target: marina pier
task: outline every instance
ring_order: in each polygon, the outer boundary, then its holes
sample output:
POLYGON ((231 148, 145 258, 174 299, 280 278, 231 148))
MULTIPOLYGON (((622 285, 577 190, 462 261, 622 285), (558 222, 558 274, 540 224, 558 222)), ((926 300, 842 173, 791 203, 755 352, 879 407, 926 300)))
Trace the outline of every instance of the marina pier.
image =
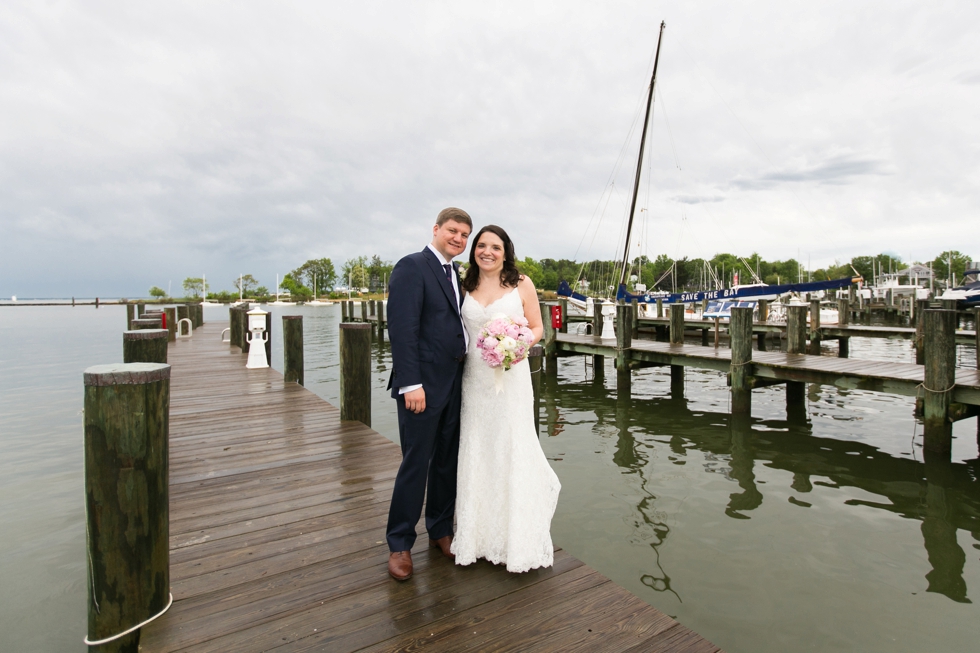
POLYGON ((414 552, 416 571, 413 580, 398 584, 386 576, 385 522, 392 484, 401 458, 398 446, 360 422, 342 420, 339 410, 271 368, 247 370, 241 348, 219 340, 226 323, 209 323, 169 346, 168 362, 172 366, 170 424, 170 574, 174 603, 168 612, 141 630, 140 651, 351 651, 432 650, 598 651, 610 650, 714 652, 718 648, 558 548, 553 568, 513 575, 484 561, 458 568, 419 539, 414 552))

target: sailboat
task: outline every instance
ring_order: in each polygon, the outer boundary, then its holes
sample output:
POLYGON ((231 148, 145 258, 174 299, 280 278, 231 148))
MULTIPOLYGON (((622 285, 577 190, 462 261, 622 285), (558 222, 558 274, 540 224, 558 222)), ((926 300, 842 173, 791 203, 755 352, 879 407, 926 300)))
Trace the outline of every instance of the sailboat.
POLYGON ((207 294, 206 275, 202 275, 202 300, 201 305, 204 307, 214 307, 222 305, 217 302, 209 302, 207 299, 207 294))
POLYGON ((297 303, 293 302, 285 302, 280 300, 279 277, 277 273, 276 280, 276 300, 273 302, 269 302, 269 305, 288 306, 293 306, 297 303))
MULTIPOLYGON (((622 265, 616 300, 628 303, 636 300, 641 308, 641 317, 646 315, 645 306, 660 300, 665 304, 675 303, 698 304, 704 300, 717 301, 713 315, 717 317, 729 317, 732 305, 756 307, 758 300, 765 299, 770 300, 791 293, 807 293, 848 287, 861 277, 848 277, 827 281, 769 286, 757 278, 756 283, 741 285, 736 284, 731 288, 694 292, 668 293, 661 291, 642 292, 637 294, 631 294, 626 286, 630 267, 629 253, 641 177, 643 160, 655 94, 656 80, 665 22, 661 22, 652 75, 648 93, 643 128, 641 134, 623 253, 622 265)), ((567 282, 562 280, 556 294, 581 307, 586 307, 588 300, 586 296, 573 291, 567 282)))
POLYGON ((331 304, 331 302, 326 302, 318 300, 317 289, 317 280, 315 272, 314 274, 314 292, 313 296, 314 298, 310 301, 306 302, 306 305, 315 306, 327 306, 331 304))

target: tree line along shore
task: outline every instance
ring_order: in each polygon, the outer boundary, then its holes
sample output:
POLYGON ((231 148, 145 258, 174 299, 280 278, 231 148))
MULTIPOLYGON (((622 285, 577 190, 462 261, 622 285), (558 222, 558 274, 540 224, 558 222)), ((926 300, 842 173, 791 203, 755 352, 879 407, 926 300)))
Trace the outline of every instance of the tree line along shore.
MULTIPOLYGON (((959 251, 947 250, 931 260, 920 261, 904 260, 898 255, 885 253, 857 257, 822 268, 810 269, 802 262, 795 259, 768 261, 756 253, 744 257, 726 253, 717 254, 710 259, 686 258, 674 259, 662 253, 654 260, 644 256, 634 258, 629 267, 630 286, 641 284, 648 290, 688 291, 759 282, 771 285, 801 281, 836 279, 849 276, 860 276, 869 282, 882 274, 896 274, 917 264, 929 269, 939 284, 954 283, 963 276, 973 258, 959 251)), ((330 258, 310 259, 281 278, 278 291, 297 301, 313 299, 315 294, 318 298, 346 298, 348 294, 361 296, 384 294, 394 264, 375 255, 347 259, 338 271, 330 258)), ((540 291, 554 291, 562 279, 602 295, 617 286, 622 269, 622 260, 595 260, 583 262, 561 259, 526 257, 517 261, 520 271, 531 279, 540 291)), ((232 290, 207 291, 207 299, 217 301, 235 301, 241 296, 258 301, 276 296, 276 289, 267 287, 250 273, 233 280, 232 290)), ((186 298, 202 297, 204 282, 203 278, 187 277, 181 285, 186 298)), ((150 290, 150 297, 160 300, 170 299, 165 291, 155 285, 150 290)))

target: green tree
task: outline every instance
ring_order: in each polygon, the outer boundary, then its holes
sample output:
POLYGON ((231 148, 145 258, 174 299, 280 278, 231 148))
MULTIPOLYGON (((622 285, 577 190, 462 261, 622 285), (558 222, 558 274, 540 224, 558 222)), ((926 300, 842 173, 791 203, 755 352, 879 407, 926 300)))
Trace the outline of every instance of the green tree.
POLYGON ((203 291, 203 278, 193 278, 189 277, 184 279, 183 284, 183 288, 185 293, 185 297, 199 297, 203 291))
POLYGON ((316 286, 317 292, 325 291, 335 285, 337 277, 333 263, 330 258, 322 258, 318 259, 311 259, 288 274, 296 281, 309 288, 316 286))
POLYGON ((290 295, 293 299, 302 299, 304 300, 312 296, 312 290, 303 285, 294 279, 291 273, 284 276, 280 284, 281 288, 289 291, 290 295))
POLYGON ((379 256, 375 255, 371 259, 367 269, 368 273, 369 281, 368 287, 373 291, 380 291, 386 286, 387 280, 390 276, 393 266, 391 262, 382 260, 379 256))
POLYGON ((249 296, 258 286, 258 281, 250 274, 246 274, 234 280, 234 288, 245 296, 249 296))
POLYGON ((544 277, 543 279, 544 272, 542 266, 530 257, 526 257, 522 260, 517 260, 517 266, 520 272, 531 279, 536 288, 543 288, 544 277))
POLYGON ((366 256, 360 256, 355 258, 347 260, 342 269, 342 282, 350 285, 351 290, 358 290, 361 288, 368 288, 370 283, 369 267, 369 263, 366 256))
POLYGON ((260 286, 255 289, 255 296, 260 297, 264 297, 269 295, 268 289, 264 286, 260 286))
POLYGON ((168 295, 163 289, 156 286, 152 286, 149 290, 150 296, 156 298, 164 298, 168 295))
POLYGON ((950 250, 942 253, 932 261, 932 268, 936 280, 948 282, 952 281, 954 285, 958 285, 962 280, 963 275, 969 264, 973 259, 970 255, 963 254, 955 250, 950 250), (950 271, 952 269, 952 275, 956 278, 951 278, 950 271), (952 262, 952 268, 950 268, 950 262, 952 262))

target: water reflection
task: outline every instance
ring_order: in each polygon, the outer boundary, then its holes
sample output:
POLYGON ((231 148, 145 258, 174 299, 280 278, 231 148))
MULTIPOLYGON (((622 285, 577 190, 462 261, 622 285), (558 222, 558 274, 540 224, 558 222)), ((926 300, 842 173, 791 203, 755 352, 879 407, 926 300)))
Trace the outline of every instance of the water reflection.
MULTIPOLYGON (((594 378, 575 383, 566 379, 548 385, 545 414, 549 434, 557 431, 558 404, 595 413, 594 432, 608 432, 613 425, 616 436, 611 461, 635 481, 640 495, 633 517, 634 538, 649 544, 656 553, 656 568, 644 572, 641 582, 657 591, 678 595, 660 561, 660 548, 672 533, 666 515, 656 509, 658 497, 649 487, 656 472, 663 476, 662 461, 650 460, 661 453, 674 465, 684 465, 690 448, 704 453, 706 474, 720 472, 739 487, 719 509, 729 518, 745 520, 764 503, 764 492, 756 476, 757 465, 787 472, 788 485, 796 494, 807 495, 817 485, 828 488, 855 488, 880 497, 880 501, 848 498, 843 504, 882 510, 920 522, 923 544, 931 569, 925 574, 928 590, 960 603, 970 603, 963 574, 966 556, 957 539, 957 531, 963 530, 980 543, 980 459, 956 463, 928 458, 922 461, 890 455, 863 442, 816 437, 805 407, 790 412, 785 419, 761 419, 693 409, 682 396, 630 398, 594 378)), ((792 495, 789 502, 806 510, 812 504, 792 495)))

